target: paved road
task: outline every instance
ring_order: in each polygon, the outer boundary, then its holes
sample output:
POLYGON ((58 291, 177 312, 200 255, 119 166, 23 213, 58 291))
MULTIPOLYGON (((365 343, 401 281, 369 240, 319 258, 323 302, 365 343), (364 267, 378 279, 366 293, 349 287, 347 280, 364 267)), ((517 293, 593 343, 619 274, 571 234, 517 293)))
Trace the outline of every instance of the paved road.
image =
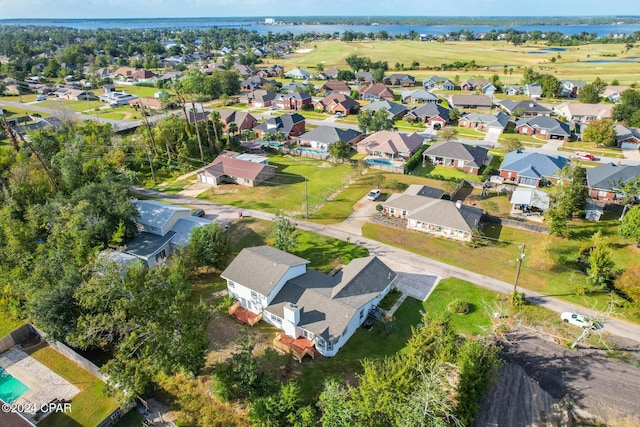
MULTIPOLYGON (((305 221, 294 220, 298 228, 323 235, 353 242, 367 248, 372 255, 376 255, 395 271, 403 273, 415 283, 416 277, 424 276, 426 286, 433 285, 432 275, 440 278, 455 277, 465 280, 494 291, 504 293, 510 293, 513 289, 513 284, 505 282, 434 260, 391 246, 364 237, 351 228, 349 232, 334 225, 323 225, 305 221)), ((147 189, 134 188, 133 191, 146 196, 163 199, 169 202, 182 204, 204 209, 208 216, 226 225, 238 217, 239 210, 235 207, 205 201, 186 196, 165 194, 147 189)), ((578 312, 587 315, 593 315, 590 310, 531 291, 526 291, 528 301, 559 313, 566 311, 578 312)), ((616 319, 611 321, 605 326, 605 330, 609 333, 640 342, 640 326, 616 319)), ((243 216, 249 216, 272 221, 275 215, 261 211, 242 209, 243 216)))

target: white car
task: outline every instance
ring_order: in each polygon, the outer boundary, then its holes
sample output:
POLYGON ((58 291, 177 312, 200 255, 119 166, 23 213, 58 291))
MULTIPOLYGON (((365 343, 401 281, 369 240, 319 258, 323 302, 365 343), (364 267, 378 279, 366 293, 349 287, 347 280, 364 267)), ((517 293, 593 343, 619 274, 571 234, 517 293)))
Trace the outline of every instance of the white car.
POLYGON ((367 199, 374 201, 378 199, 381 195, 381 190, 377 189, 375 189, 371 191, 370 192, 367 196, 367 199))
POLYGON ((592 322, 583 316, 579 314, 571 312, 562 312, 561 315, 561 319, 566 323, 567 323, 584 328, 600 329, 603 327, 598 323, 592 322))

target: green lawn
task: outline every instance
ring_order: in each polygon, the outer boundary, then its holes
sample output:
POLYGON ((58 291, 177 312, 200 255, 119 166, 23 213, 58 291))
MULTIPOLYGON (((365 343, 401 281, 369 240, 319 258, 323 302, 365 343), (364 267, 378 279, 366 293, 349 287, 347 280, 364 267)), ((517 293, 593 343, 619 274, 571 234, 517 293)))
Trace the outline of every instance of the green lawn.
POLYGON ((53 413, 37 424, 41 427, 78 426, 94 427, 119 406, 115 399, 105 396, 103 392, 105 385, 102 381, 70 360, 48 345, 43 345, 30 352, 31 356, 80 389, 80 393, 71 400, 71 413, 53 413))
POLYGON ((412 171, 412 175, 422 176, 427 178, 435 176, 444 178, 448 180, 453 180, 460 181, 464 180, 482 182, 482 176, 469 174, 455 168, 438 165, 424 165, 426 166, 419 165, 412 171))
POLYGON ((116 91, 123 91, 130 94, 135 95, 139 97, 154 97, 154 94, 159 91, 167 92, 172 95, 174 93, 169 89, 159 89, 155 87, 140 86, 130 85, 124 85, 122 86, 116 86, 116 91))
POLYGON ((41 112, 37 112, 33 110, 29 109, 29 105, 25 105, 24 107, 19 108, 11 106, 0 106, 7 118, 10 118, 16 116, 31 116, 36 113, 43 117, 49 117, 51 114, 41 112))
POLYGON ((198 198, 248 209, 256 209, 274 213, 282 211, 288 216, 301 217, 306 215, 307 199, 309 212, 313 213, 333 194, 339 191, 348 181, 348 176, 354 172, 355 168, 346 164, 338 164, 309 158, 278 155, 272 155, 269 160, 270 164, 277 167, 277 173, 267 184, 252 188, 234 185, 215 187, 201 194, 198 198))
POLYGON ((560 149, 560 151, 570 152, 579 151, 583 151, 588 152, 592 154, 597 157, 601 156, 619 158, 623 158, 622 150, 617 148, 597 147, 595 143, 591 142, 579 141, 575 141, 573 142, 566 142, 560 149))
POLYGON ((8 334, 14 331, 20 327, 25 323, 24 321, 11 319, 8 314, 2 313, 2 316, 0 316, 0 337, 3 337, 8 334))
POLYGON ((76 112, 82 112, 87 111, 87 114, 91 114, 95 108, 103 107, 105 103, 97 100, 91 101, 78 101, 58 99, 52 99, 40 102, 35 105, 46 108, 65 111, 66 110, 76 112))
MULTIPOLYGON (((422 233, 383 226, 379 224, 366 224, 363 228, 363 234, 367 237, 411 251, 448 264, 454 265, 510 283, 514 281, 520 244, 526 243, 526 257, 522 267, 519 282, 520 287, 563 299, 579 305, 590 307, 595 304, 604 309, 608 300, 608 293, 595 290, 584 296, 576 295, 576 286, 584 283, 586 277, 583 266, 576 261, 580 248, 590 241, 592 235, 599 229, 610 241, 616 269, 623 269, 638 256, 633 250, 631 241, 621 238, 617 233, 617 220, 611 217, 604 216, 602 221, 595 223, 575 219, 570 226, 572 239, 565 239, 492 224, 484 227, 484 233, 489 237, 502 240, 503 242, 486 241, 480 248, 471 248, 455 241, 429 236, 422 233)), ((640 311, 636 308, 626 307, 623 314, 629 320, 640 321, 640 311)))

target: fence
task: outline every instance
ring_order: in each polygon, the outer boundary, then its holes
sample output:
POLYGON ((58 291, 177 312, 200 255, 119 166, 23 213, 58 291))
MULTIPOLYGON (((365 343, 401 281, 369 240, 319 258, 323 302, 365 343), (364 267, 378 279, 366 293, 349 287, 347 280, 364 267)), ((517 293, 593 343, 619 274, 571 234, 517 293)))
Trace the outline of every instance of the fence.
POLYGON ((541 225, 526 223, 519 221, 496 217, 489 215, 484 214, 482 218, 483 222, 488 222, 519 229, 541 233, 548 233, 549 231, 548 227, 541 225))
POLYGON ((6 335, 0 339, 0 353, 2 353, 34 336, 35 333, 30 324, 25 324, 16 330, 6 335))

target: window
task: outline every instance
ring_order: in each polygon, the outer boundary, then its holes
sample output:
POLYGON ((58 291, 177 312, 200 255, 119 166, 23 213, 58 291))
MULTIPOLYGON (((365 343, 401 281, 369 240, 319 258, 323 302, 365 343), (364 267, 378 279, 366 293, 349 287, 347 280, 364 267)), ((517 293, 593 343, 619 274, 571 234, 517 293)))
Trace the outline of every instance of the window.
POLYGON ((333 350, 333 343, 329 341, 327 341, 326 344, 326 349, 329 350, 333 350))
POLYGON ((271 320, 275 323, 280 325, 281 323, 282 325, 282 319, 279 317, 273 314, 271 314, 271 320))
POLYGON ((408 212, 406 210, 402 210, 402 216, 406 216, 408 212))
POLYGON ((394 214, 395 212, 395 208, 391 207, 389 209, 389 213, 394 214))
POLYGON ((258 299, 258 295, 255 291, 251 291, 251 297, 253 301, 257 301, 258 299))
POLYGON ((247 180, 245 177, 244 182, 244 183, 248 184, 250 182, 248 178, 247 180))
POLYGON ((359 316, 361 320, 364 316, 364 309, 365 308, 361 309, 359 316))
POLYGON ((228 287, 233 288, 235 287, 235 283, 233 281, 229 280, 228 281, 228 287))

